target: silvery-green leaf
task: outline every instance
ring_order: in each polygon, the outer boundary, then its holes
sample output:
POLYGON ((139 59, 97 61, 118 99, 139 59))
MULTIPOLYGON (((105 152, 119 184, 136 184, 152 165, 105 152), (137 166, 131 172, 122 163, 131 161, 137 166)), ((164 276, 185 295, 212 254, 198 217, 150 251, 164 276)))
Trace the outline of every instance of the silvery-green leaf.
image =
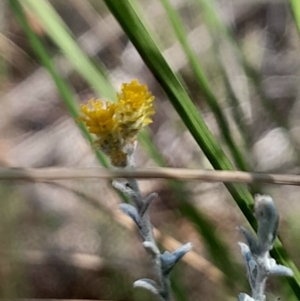
POLYGON ((272 198, 267 195, 255 195, 255 216, 257 220, 258 224, 258 232, 257 230, 258 242, 257 244, 258 248, 258 252, 256 255, 260 256, 271 250, 273 248, 273 244, 276 237, 279 223, 279 215, 272 198))
POLYGON ((240 242, 238 242, 239 245, 241 249, 241 252, 245 260, 246 264, 247 271, 250 285, 253 290, 255 287, 255 281, 257 274, 257 264, 249 248, 249 246, 244 243, 240 242))
POLYGON ((278 265, 277 264, 275 259, 271 258, 269 258, 268 261, 268 266, 271 267, 278 265))
POLYGON ((192 245, 189 241, 188 243, 182 245, 173 252, 173 254, 177 259, 178 257, 178 260, 182 257, 188 252, 192 249, 192 245))
POLYGON ((281 276, 292 277, 293 275, 293 271, 289 268, 285 266, 281 265, 274 265, 267 271, 271 274, 269 275, 281 276))
POLYGON ((156 192, 149 194, 143 201, 143 205, 139 213, 141 217, 143 216, 148 209, 153 200, 157 197, 158 194, 156 192))
POLYGON ((145 241, 144 240, 143 245, 145 249, 152 257, 156 257, 160 255, 160 251, 157 246, 153 243, 149 241, 145 241))
POLYGON ((140 279, 134 282, 133 286, 135 287, 133 288, 139 287, 147 290, 151 292, 156 295, 159 295, 160 297, 160 294, 157 283, 153 280, 146 278, 142 278, 144 279, 140 279))
POLYGON ((236 228, 243 234, 243 235, 245 239, 247 244, 249 247, 252 254, 256 254, 257 252, 257 238, 247 229, 241 226, 236 228))
POLYGON ((131 188, 128 182, 129 181, 125 181, 115 180, 112 183, 113 187, 114 187, 118 190, 124 193, 130 197, 137 197, 137 193, 131 188))
POLYGON ((247 262, 247 269, 249 280, 250 285, 252 289, 254 289, 256 284, 256 280, 258 272, 258 267, 256 261, 253 259, 251 259, 251 260, 247 262))
POLYGON ((253 257, 249 247, 248 245, 242 242, 238 242, 239 247, 240 245, 241 251, 241 252, 243 256, 246 260, 247 261, 249 261, 253 257))
POLYGON ((135 207, 129 204, 120 204, 119 207, 122 211, 124 213, 130 217, 131 217, 134 222, 135 222, 139 229, 140 227, 141 229, 140 220, 140 219, 137 211, 135 207))
POLYGON ((190 243, 186 243, 188 244, 185 244, 176 249, 173 253, 166 251, 160 256, 163 270, 165 274, 169 274, 172 269, 174 266, 187 252, 191 250, 192 246, 192 244, 190 243))
POLYGON ((241 301, 255 301, 253 298, 248 295, 244 293, 240 293, 238 296, 238 300, 241 301))

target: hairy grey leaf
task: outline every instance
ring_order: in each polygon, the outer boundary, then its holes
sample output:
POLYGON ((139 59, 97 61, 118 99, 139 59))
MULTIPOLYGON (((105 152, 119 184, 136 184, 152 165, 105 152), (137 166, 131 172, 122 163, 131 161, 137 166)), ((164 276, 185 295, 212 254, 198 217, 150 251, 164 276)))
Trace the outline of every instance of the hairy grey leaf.
POLYGON ((256 279, 258 270, 257 269, 257 265, 256 261, 253 256, 248 245, 244 243, 240 242, 238 242, 239 245, 241 249, 241 252, 245 260, 247 271, 249 282, 252 289, 254 289, 256 284, 255 279, 256 279))
POLYGON ((143 216, 148 209, 153 200, 157 197, 158 194, 155 192, 150 194, 145 198, 144 202, 143 200, 143 205, 139 213, 141 217, 143 216))
POLYGON ((257 252, 257 238, 247 229, 241 226, 236 228, 241 232, 245 239, 247 244, 248 245, 250 249, 252 254, 256 254, 257 252))
POLYGON ((270 273, 270 275, 282 276, 291 277, 293 276, 293 271, 289 268, 285 266, 281 265, 275 265, 271 267, 268 272, 270 273))
POLYGON ((141 228, 140 222, 140 218, 137 211, 135 207, 129 204, 120 204, 119 207, 122 211, 124 213, 130 217, 135 222, 139 229, 141 228))
POLYGON ((248 295, 244 293, 240 293, 238 296, 238 300, 241 301, 255 301, 253 298, 248 295))
POLYGON ((257 220, 258 224, 258 232, 257 230, 258 242, 257 244, 258 248, 258 252, 256 255, 260 256, 271 250, 273 248, 273 244, 276 237, 279 223, 279 215, 272 198, 267 195, 255 195, 255 216, 257 220))
POLYGON ((137 192, 132 189, 129 184, 128 181, 114 180, 112 183, 113 187, 114 187, 118 190, 124 193, 130 197, 137 197, 137 192))
POLYGON ((162 265, 162 268, 164 272, 164 274, 169 274, 174 266, 187 252, 191 250, 192 246, 192 244, 190 243, 186 243, 178 248, 172 253, 166 251, 160 256, 162 265))
POLYGON ((146 278, 142 278, 144 279, 140 279, 134 282, 134 285, 133 283, 134 288, 139 287, 147 290, 156 295, 159 295, 160 297, 160 294, 157 283, 153 280, 146 278))
POLYGON ((157 246, 153 243, 149 241, 144 241, 143 244, 144 247, 148 254, 149 254, 153 257, 156 257, 160 255, 160 251, 157 246))

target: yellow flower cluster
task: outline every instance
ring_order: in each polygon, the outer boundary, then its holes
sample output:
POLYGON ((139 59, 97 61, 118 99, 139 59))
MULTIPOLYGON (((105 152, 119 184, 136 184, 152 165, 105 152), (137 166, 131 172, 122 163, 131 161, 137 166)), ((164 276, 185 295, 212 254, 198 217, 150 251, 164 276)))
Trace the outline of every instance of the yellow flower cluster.
POLYGON ((140 84, 137 80, 133 80, 131 83, 123 84, 121 88, 121 92, 117 94, 117 102, 113 103, 105 101, 91 99, 87 104, 81 105, 80 110, 81 114, 79 120, 85 123, 90 133, 95 134, 97 138, 96 144, 102 151, 110 157, 111 161, 114 166, 127 166, 127 149, 136 139, 137 133, 145 126, 152 122, 151 116, 155 113, 153 106, 154 97, 148 90, 147 86, 140 84))

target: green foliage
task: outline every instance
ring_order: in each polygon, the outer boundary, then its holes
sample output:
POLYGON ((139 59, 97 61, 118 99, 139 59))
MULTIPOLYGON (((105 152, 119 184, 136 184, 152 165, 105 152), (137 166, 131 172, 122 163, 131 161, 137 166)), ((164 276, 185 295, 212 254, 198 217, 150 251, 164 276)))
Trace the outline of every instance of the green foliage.
MULTIPOLYGON (((168 64, 154 41, 155 37, 150 34, 141 18, 135 11, 127 0, 105 0, 107 6, 118 21, 167 95, 182 120, 214 168, 220 170, 234 170, 234 166, 229 160, 219 143, 211 133, 183 85, 168 64)), ((38 16, 48 34, 75 69, 90 86, 101 96, 114 100, 115 93, 104 72, 95 66, 90 58, 80 49, 70 31, 53 8, 50 3, 44 0, 9 0, 14 13, 28 37, 33 48, 41 62, 49 72, 70 114, 75 120, 78 116, 78 100, 69 84, 58 73, 40 38, 34 33, 24 15, 21 4, 38 16)), ((168 0, 161 0, 165 8, 174 30, 188 58, 198 84, 208 104, 218 120, 219 128, 238 168, 244 170, 248 169, 247 163, 233 137, 218 100, 215 96, 200 63, 188 43, 182 22, 168 0)), ((225 273, 229 276, 227 280, 237 282, 240 278, 236 266, 233 261, 227 247, 217 233, 212 230, 213 226, 205 215, 188 202, 189 197, 183 184, 177 181, 170 181, 169 184, 176 196, 177 204, 181 214, 194 223, 199 234, 203 237, 214 263, 225 273)), ((245 185, 237 184, 225 184, 237 204, 252 226, 256 227, 255 220, 252 213, 253 201, 251 194, 245 185)), ((271 254, 280 263, 290 267, 296 276, 288 280, 295 294, 300 298, 300 274, 280 242, 276 240, 275 247, 271 254)), ((209 0, 198 0, 204 8, 208 23, 212 30, 218 31, 234 44, 234 39, 218 18, 209 0)), ((165 166, 166 162, 151 140, 149 132, 145 131, 138 136, 141 144, 158 165, 165 166)), ((300 32, 300 6, 298 0, 291 0, 292 6, 299 32, 300 32)), ((257 74, 247 65, 243 57, 241 57, 247 74, 258 84, 257 74)), ((93 139, 82 124, 77 123, 86 139, 92 144, 93 139)), ((105 156, 97 151, 97 157, 103 166, 108 167, 108 162, 105 156)), ((178 300, 184 300, 185 292, 178 287, 178 300)), ((228 94, 233 93, 227 84, 228 94)), ((225 82, 227 79, 224 72, 225 82)))
MULTIPOLYGON (((127 1, 120 2, 117 0, 107 0, 105 2, 137 49, 147 65, 162 87, 176 110, 195 139, 215 169, 226 170, 233 170, 233 166, 211 133, 189 97, 187 92, 169 66, 158 48, 142 23, 138 16, 127 1)), ((251 225, 256 227, 252 212, 252 206, 253 200, 251 194, 244 186, 235 184, 226 184, 227 188, 251 225)), ((290 279, 289 282, 295 293, 300 298, 300 274, 296 267, 288 256, 278 239, 277 239, 272 253, 275 259, 280 263, 289 267, 293 270, 295 277, 290 279)))

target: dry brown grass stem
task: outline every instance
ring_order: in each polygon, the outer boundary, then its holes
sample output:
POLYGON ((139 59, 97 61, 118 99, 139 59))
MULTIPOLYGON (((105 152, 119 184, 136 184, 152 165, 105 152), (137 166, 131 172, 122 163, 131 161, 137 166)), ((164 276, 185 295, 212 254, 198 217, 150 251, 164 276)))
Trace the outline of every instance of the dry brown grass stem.
POLYGON ((224 171, 206 170, 194 169, 172 168, 166 168, 157 167, 153 168, 136 168, 135 170, 115 169, 110 170, 102 168, 0 168, 0 180, 13 180, 36 181, 42 181, 87 178, 101 179, 124 178, 153 179, 159 178, 163 179, 196 180, 206 182, 226 182, 239 183, 256 183, 254 182, 287 185, 291 185, 300 186, 300 175, 282 174, 252 173, 237 171, 224 171))
POLYGON ((104 300, 98 299, 46 299, 30 298, 14 298, 9 300, 18 301, 113 301, 115 300, 102 299, 104 300))

